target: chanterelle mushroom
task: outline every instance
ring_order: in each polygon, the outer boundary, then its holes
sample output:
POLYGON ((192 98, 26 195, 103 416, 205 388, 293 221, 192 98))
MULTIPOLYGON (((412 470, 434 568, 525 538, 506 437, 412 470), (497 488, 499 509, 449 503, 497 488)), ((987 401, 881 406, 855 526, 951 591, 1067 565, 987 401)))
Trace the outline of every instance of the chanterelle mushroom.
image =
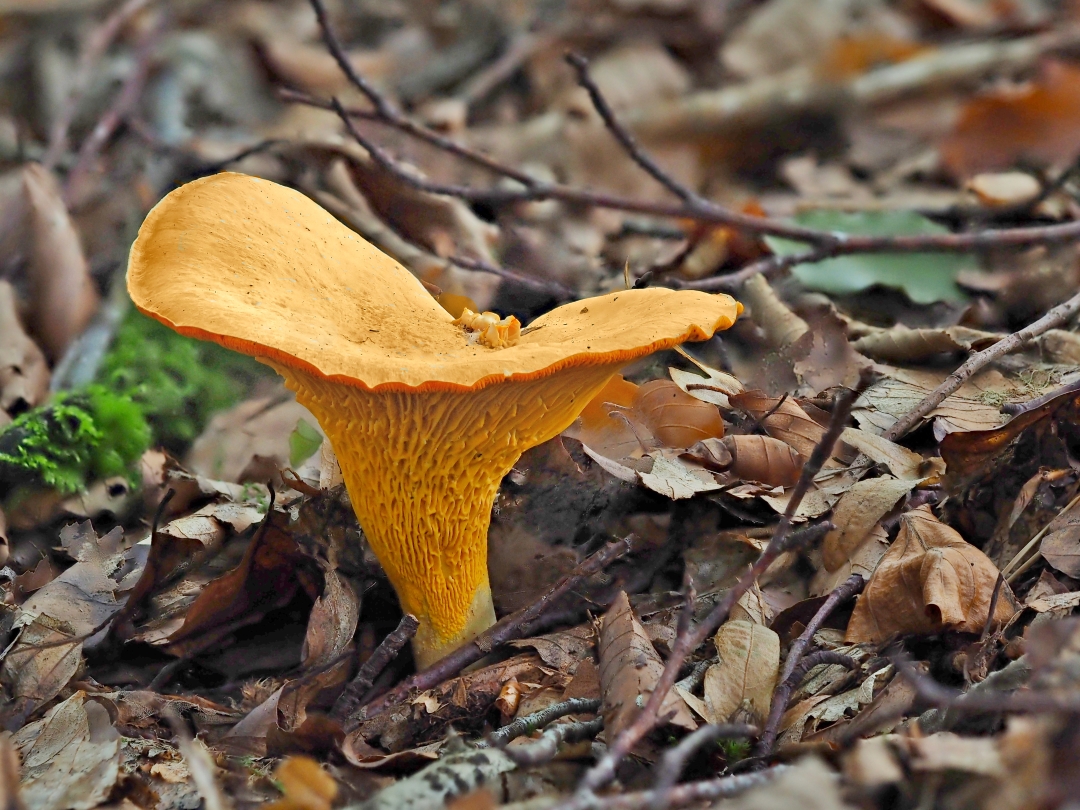
POLYGON ((374 248, 302 194, 268 181, 230 172, 194 181, 169 194, 148 215, 131 250, 127 285, 137 308, 182 333, 250 354, 276 369, 321 423, 337 454, 357 517, 404 606, 422 620, 413 648, 422 668, 494 623, 486 560, 486 540, 491 508, 501 480, 524 451, 561 433, 618 368, 634 359, 688 340, 702 340, 732 324, 741 308, 729 296, 652 288, 614 293, 558 307, 523 329, 516 340, 477 341, 477 333, 450 316, 406 269, 374 248))

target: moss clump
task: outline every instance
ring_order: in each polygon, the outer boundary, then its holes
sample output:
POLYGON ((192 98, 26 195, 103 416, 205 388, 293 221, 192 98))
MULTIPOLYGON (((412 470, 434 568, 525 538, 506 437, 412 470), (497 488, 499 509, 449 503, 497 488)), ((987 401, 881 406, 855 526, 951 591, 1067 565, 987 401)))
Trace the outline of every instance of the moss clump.
POLYGON ((115 392, 127 396, 141 409, 152 429, 154 442, 175 454, 180 454, 199 434, 211 415, 236 403, 259 377, 267 376, 271 373, 251 358, 227 350, 219 346, 185 337, 132 309, 122 324, 98 376, 98 382, 115 392))
POLYGON ((126 397, 111 392, 101 386, 93 385, 76 392, 60 394, 48 404, 22 414, 0 432, 0 481, 12 485, 45 485, 63 493, 77 492, 89 480, 130 473, 133 464, 150 445, 150 429, 139 407, 126 397))

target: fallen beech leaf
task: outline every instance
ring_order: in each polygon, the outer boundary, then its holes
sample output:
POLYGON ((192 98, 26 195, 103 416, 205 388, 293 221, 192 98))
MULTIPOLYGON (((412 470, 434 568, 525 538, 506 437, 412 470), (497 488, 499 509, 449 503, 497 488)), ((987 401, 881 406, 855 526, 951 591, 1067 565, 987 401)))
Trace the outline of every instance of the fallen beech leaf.
POLYGON ((86 692, 79 691, 49 711, 32 743, 22 751, 23 759, 22 799, 34 810, 90 810, 103 803, 116 784, 120 774, 120 736, 112 725, 107 710, 98 703, 86 700, 86 692))
POLYGON ((1044 164, 1067 163, 1076 157, 1079 148, 1075 135, 1080 123, 1080 68, 1061 62, 1047 62, 1036 80, 1019 86, 996 88, 974 98, 965 105, 953 130, 939 146, 943 166, 958 178, 979 172, 1009 169, 1022 159, 1044 164))
POLYGON ((692 396, 705 402, 710 402, 726 410, 731 408, 728 396, 741 393, 746 389, 735 376, 711 367, 701 362, 685 351, 680 353, 706 375, 705 377, 670 366, 668 370, 671 380, 692 396))
POLYGON ((818 444, 825 432, 825 428, 812 419, 803 408, 790 398, 785 399, 782 403, 779 398, 769 397, 758 391, 748 391, 743 393, 729 397, 732 406, 744 411, 756 420, 760 420, 767 434, 788 444, 798 452, 804 459, 809 458, 814 448, 818 444))
POLYGON ((716 406, 701 401, 681 390, 677 384, 668 380, 653 380, 639 387, 634 395, 633 407, 656 440, 667 447, 679 449, 689 447, 698 441, 711 438, 721 438, 724 434, 724 424, 716 406))
MULTIPOLYGON (((901 517, 899 534, 877 568, 857 602, 844 639, 852 643, 881 642, 896 633, 928 634, 948 630, 977 633, 983 630, 999 571, 980 550, 969 544, 954 530, 937 520, 929 506, 922 506, 901 517)), ((1010 619, 1018 606, 1007 583, 1002 586, 993 622, 999 625, 1010 619)))
POLYGON ((1076 579, 1080 574, 1080 511, 1074 508, 1059 512, 1047 526, 1040 548, 1041 554, 1054 569, 1076 579))
POLYGON ((651 471, 638 473, 642 483, 649 489, 674 500, 690 498, 699 493, 719 490, 723 487, 708 471, 691 465, 668 451, 654 455, 651 471))
POLYGON ((89 275, 89 265, 83 251, 80 238, 69 217, 58 185, 52 174, 38 164, 28 164, 23 171, 24 187, 28 204, 31 245, 30 280, 30 326, 51 361, 57 361, 71 341, 83 331, 98 308, 99 296, 89 275))
POLYGON ((710 723, 726 723, 740 708, 748 711, 755 722, 761 722, 768 714, 779 674, 780 656, 780 638, 774 631, 762 625, 742 620, 730 620, 720 627, 714 639, 720 661, 706 672, 704 684, 704 700, 708 713, 707 718, 710 723))
MULTIPOLYGON (((633 722, 661 676, 664 666, 640 622, 634 614, 625 592, 620 591, 603 617, 598 648, 601 690, 605 728, 612 739, 633 722)), ((692 731, 697 726, 683 700, 672 691, 665 698, 659 711, 660 715, 675 712, 670 724, 692 731)))
POLYGON ((862 544, 874 527, 914 486, 912 481, 884 476, 857 482, 841 497, 834 510, 831 520, 836 527, 826 535, 822 547, 823 560, 826 570, 832 572, 840 568, 862 544))
POLYGON ((975 194, 981 203, 990 206, 1012 206, 1030 202, 1038 196, 1041 190, 1041 184, 1031 173, 1014 171, 1011 172, 977 174, 967 184, 967 188, 975 194))
POLYGON ((44 355, 35 343, 25 333, 18 317, 14 290, 9 282, 0 280, 0 407, 9 417, 41 403, 48 394, 50 374, 44 355))
POLYGON ((773 349, 782 349, 793 344, 810 330, 809 324, 782 302, 770 285, 764 275, 758 274, 747 280, 742 288, 741 300, 748 309, 749 316, 762 330, 766 345, 773 349))
POLYGON ((723 440, 732 455, 731 472, 742 480, 756 481, 772 486, 792 487, 798 480, 805 458, 788 443, 768 436, 752 435, 732 435, 723 440))
POLYGON ((926 458, 883 437, 857 428, 846 428, 841 435, 841 440, 867 456, 874 462, 885 465, 897 478, 919 483, 930 477, 945 474, 945 464, 941 458, 926 458))
POLYGON ((854 341, 853 346, 859 352, 875 359, 891 362, 913 363, 930 359, 942 354, 984 349, 1001 339, 1000 335, 960 326, 935 329, 931 328, 915 329, 899 324, 889 328, 874 332, 854 341))
POLYGON ((862 542, 836 570, 830 572, 823 565, 810 584, 810 596, 818 596, 828 594, 843 583, 853 574, 858 574, 868 581, 889 548, 888 533, 878 522, 871 530, 862 542))

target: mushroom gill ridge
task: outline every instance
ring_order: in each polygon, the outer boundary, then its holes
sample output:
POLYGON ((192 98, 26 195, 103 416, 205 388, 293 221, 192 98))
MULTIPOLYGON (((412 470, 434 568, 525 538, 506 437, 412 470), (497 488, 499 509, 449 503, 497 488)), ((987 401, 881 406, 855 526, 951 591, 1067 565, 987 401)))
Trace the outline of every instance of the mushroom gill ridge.
POLYGON ((580 366, 541 379, 507 382, 470 392, 373 392, 341 385, 272 361, 302 404, 309 408, 323 426, 337 454, 353 507, 373 549, 400 597, 403 609, 421 618, 421 629, 413 645, 420 665, 426 667, 454 647, 473 638, 494 622, 487 572, 487 535, 491 510, 501 481, 524 451, 561 433, 621 364, 580 366))

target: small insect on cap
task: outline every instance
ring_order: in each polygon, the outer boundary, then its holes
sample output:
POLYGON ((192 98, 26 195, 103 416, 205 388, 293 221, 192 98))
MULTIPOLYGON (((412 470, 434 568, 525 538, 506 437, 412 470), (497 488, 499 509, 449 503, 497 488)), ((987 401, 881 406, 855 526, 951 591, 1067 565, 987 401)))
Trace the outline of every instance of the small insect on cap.
POLYGON ((355 234, 302 194, 271 182, 239 174, 224 173, 194 181, 169 194, 148 215, 131 250, 127 286, 137 308, 177 331, 249 354, 275 368, 322 425, 335 450, 358 519, 403 603, 422 622, 413 649, 424 667, 494 623, 486 566, 486 538, 491 509, 500 481, 526 449, 560 434, 616 370, 631 360, 689 340, 704 340, 733 323, 742 307, 728 296, 657 289, 631 290, 579 301, 555 309, 525 327, 487 312, 453 319, 406 269, 355 234))

